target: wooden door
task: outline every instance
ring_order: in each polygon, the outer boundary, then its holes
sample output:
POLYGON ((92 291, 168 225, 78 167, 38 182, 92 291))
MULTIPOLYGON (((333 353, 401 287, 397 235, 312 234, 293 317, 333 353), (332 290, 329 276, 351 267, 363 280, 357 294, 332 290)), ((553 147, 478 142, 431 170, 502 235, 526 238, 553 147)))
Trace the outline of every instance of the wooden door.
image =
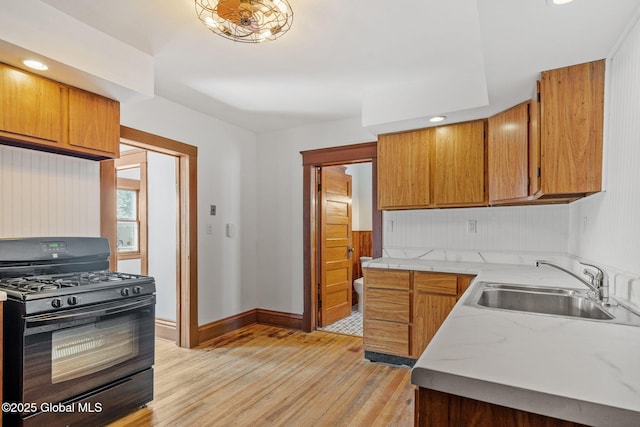
POLYGON ((66 89, 57 83, 5 65, 0 64, 0 131, 5 131, 12 134, 40 139, 48 143, 59 143, 64 139, 63 119, 62 112, 65 106, 66 89))
POLYGON ((81 90, 69 88, 69 141, 70 145, 105 153, 117 158, 119 153, 120 131, 120 106, 119 102, 81 90))
POLYGON ((541 73, 541 152, 542 194, 568 194, 597 192, 601 190, 603 142, 604 92, 605 60, 592 62, 548 71, 541 73))
POLYGON ((413 357, 418 358, 430 342, 456 303, 458 277, 453 274, 415 272, 414 277, 413 312, 412 349, 413 357))
POLYGON ((351 209, 352 187, 351 176, 346 174, 343 167, 329 167, 321 169, 320 192, 320 271, 319 322, 320 326, 325 326, 350 315, 352 303, 352 276, 351 255, 352 251, 351 232, 351 209))
POLYGON ((491 203, 527 198, 529 194, 528 182, 529 174, 529 103, 525 102, 493 116, 488 119, 488 160, 489 186, 489 199, 491 203))
POLYGON ((444 207, 449 206, 479 206, 486 205, 485 188, 485 155, 484 122, 483 120, 437 127, 435 132, 434 157, 435 161, 433 187, 435 205, 444 207))
POLYGON ((378 209, 391 209, 424 208, 431 206, 430 193, 430 161, 429 152, 431 141, 433 137, 433 128, 428 128, 415 131, 384 135, 380 135, 378 141, 378 209))

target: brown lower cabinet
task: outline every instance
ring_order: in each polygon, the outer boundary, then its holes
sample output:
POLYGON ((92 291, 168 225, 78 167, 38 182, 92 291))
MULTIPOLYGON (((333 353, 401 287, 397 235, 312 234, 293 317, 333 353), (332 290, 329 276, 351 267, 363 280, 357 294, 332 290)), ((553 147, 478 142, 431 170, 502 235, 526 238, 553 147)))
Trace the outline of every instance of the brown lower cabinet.
POLYGON ((364 330, 364 344, 365 352, 371 352, 411 359, 418 359, 460 297, 469 286, 475 276, 405 270, 366 268, 364 272, 365 284, 364 330))
POLYGON ((415 427, 456 427, 460 426, 471 427, 580 427, 584 425, 573 422, 545 416, 489 403, 429 389, 418 387, 415 392, 415 427))

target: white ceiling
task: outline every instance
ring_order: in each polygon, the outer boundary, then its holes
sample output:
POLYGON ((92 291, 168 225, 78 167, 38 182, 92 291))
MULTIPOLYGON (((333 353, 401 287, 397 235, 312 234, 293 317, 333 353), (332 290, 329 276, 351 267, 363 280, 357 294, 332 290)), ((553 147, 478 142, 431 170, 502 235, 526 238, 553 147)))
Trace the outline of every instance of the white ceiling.
POLYGON ((546 0, 408 0, 391 2, 375 0, 289 0, 294 11, 293 28, 278 40, 261 44, 235 43, 209 32, 196 17, 193 0, 120 0, 98 1, 74 0, 0 0, 5 21, 0 17, 0 61, 16 65, 27 50, 55 63, 50 75, 62 81, 126 101, 133 96, 161 96, 188 107, 257 132, 287 128, 315 122, 362 116, 363 124, 375 132, 417 127, 430 115, 445 113, 451 122, 486 116, 530 98, 539 71, 606 57, 638 14, 640 0, 577 0, 565 6, 549 6, 546 0), (99 53, 108 60, 107 64, 89 60, 99 53))

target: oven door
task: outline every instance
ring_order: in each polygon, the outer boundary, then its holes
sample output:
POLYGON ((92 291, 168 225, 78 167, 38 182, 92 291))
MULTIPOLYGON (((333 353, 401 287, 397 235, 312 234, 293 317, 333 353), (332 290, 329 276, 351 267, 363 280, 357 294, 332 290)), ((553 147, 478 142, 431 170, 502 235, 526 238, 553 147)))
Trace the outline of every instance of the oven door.
POLYGON ((25 330, 23 354, 22 402, 35 404, 54 403, 94 390, 151 367, 154 361, 155 296, 145 296, 52 313, 29 316, 25 318, 25 330))

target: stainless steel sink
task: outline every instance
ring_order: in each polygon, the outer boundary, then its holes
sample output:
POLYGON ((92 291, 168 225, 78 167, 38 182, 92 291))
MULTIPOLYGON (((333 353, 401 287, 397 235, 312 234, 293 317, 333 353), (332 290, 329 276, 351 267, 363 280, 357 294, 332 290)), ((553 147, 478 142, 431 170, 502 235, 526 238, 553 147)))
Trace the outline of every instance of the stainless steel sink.
POLYGON ((559 316, 640 326, 640 316, 621 305, 605 306, 590 298, 587 291, 572 289, 480 282, 466 300, 467 305, 498 310, 506 310, 545 315, 559 316))

